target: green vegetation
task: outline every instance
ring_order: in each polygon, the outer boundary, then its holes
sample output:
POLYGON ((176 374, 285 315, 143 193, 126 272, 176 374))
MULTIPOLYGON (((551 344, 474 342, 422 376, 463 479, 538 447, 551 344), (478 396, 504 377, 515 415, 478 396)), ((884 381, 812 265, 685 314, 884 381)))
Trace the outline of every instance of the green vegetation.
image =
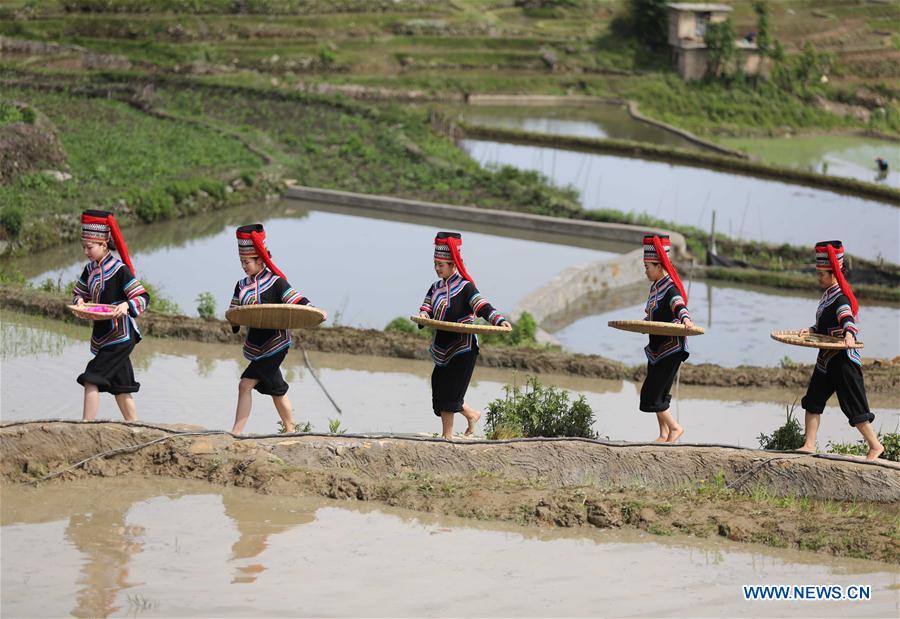
POLYGON ((15 238, 20 251, 42 249, 61 242, 77 240, 78 231, 77 214, 83 209, 100 207, 114 211, 124 224, 135 220, 150 221, 196 212, 220 201, 229 203, 236 201, 225 193, 225 179, 260 170, 262 162, 238 141, 196 126, 149 116, 119 101, 87 98, 63 93, 46 93, 30 89, 5 88, 3 96, 24 100, 47 115, 55 125, 68 158, 68 168, 73 178, 64 182, 54 182, 40 173, 21 175, 0 186, 0 202, 5 205, 0 220, 7 237, 15 238))
POLYGON ((536 377, 530 376, 523 390, 514 384, 505 386, 506 397, 489 402, 486 411, 486 435, 493 440, 521 437, 573 437, 596 438, 596 434, 592 428, 595 418, 592 410, 582 395, 575 402, 570 402, 569 395, 565 390, 543 385, 536 377))
MULTIPOLYGON (((293 433, 308 433, 313 431, 313 427, 310 421, 305 422, 295 422, 294 425, 293 433)), ((277 433, 282 434, 287 433, 285 426, 283 421, 279 420, 277 423, 277 433)))
POLYGON ((214 295, 210 292, 202 292, 196 297, 197 307, 197 311, 200 317, 206 320, 210 320, 215 319, 216 311, 216 300, 214 295))
MULTIPOLYGON (((877 435, 885 450, 880 457, 891 461, 900 462, 900 433, 895 432, 882 434, 878 431, 877 435)), ((869 450, 868 443, 861 439, 853 443, 840 443, 828 442, 826 450, 831 453, 850 455, 865 456, 869 450)))
POLYGON ((0 99, 0 127, 11 124, 21 122, 33 124, 36 117, 34 112, 31 108, 15 105, 11 102, 0 99))
POLYGON ((392 332, 416 335, 423 338, 427 338, 431 337, 432 332, 424 328, 420 328, 414 323, 407 318, 402 316, 398 316, 390 321, 384 328, 384 332, 392 332))
POLYGON ((788 451, 795 450, 803 446, 805 438, 803 429, 793 414, 796 402, 791 406, 786 408, 786 422, 769 436, 763 433, 758 436, 760 449, 771 450, 788 451))
POLYGON ((345 434, 347 430, 346 428, 342 428, 340 419, 335 418, 333 419, 329 419, 329 433, 334 434, 345 434))

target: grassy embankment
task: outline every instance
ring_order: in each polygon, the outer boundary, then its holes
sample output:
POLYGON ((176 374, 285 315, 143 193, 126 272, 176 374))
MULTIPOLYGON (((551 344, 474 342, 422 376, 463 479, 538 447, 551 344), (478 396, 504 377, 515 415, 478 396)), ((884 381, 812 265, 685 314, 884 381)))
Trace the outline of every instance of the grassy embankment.
MULTIPOLYGON (((626 11, 626 0, 547 2, 539 9, 490 0, 391 2, 364 0, 334 3, 263 0, 245 3, 238 16, 233 3, 169 0, 152 6, 132 0, 65 0, 40 3, 10 3, 0 34, 21 38, 81 45, 96 52, 122 55, 138 67, 154 71, 222 75, 241 83, 295 85, 302 82, 354 83, 377 87, 418 88, 434 93, 503 92, 563 94, 569 92, 634 99, 646 114, 702 135, 765 135, 789 132, 874 129, 900 136, 900 114, 896 84, 900 54, 900 6, 893 3, 793 0, 770 3, 772 30, 791 56, 808 41, 834 58, 827 83, 819 83, 788 93, 768 83, 686 84, 672 74, 664 57, 652 58, 632 40, 619 35, 609 26, 626 11), (835 102, 857 103, 860 85, 882 95, 887 103, 867 121, 828 112, 815 102, 816 94, 835 102)), ((736 33, 757 29, 750 2, 731 2, 736 33)))
MULTIPOLYGON (((536 11, 501 2, 414 3, 346 2, 328 7, 287 1, 250 3, 246 15, 233 15, 227 3, 206 3, 198 16, 197 4, 175 0, 148 13, 145 6, 128 0, 82 0, 44 3, 38 8, 24 2, 9 4, 0 32, 18 38, 77 44, 99 53, 121 55, 131 62, 137 76, 176 72, 189 74, 193 80, 282 91, 313 82, 349 83, 395 87, 421 87, 436 93, 489 92, 583 93, 634 99, 650 115, 708 136, 808 131, 873 129, 900 134, 895 94, 885 79, 893 75, 891 65, 872 61, 861 70, 867 59, 858 54, 853 64, 844 63, 840 54, 832 81, 802 95, 778 91, 772 84, 739 82, 729 85, 680 82, 661 61, 649 62, 633 42, 615 38, 608 25, 622 11, 622 3, 567 3, 536 11), (810 94, 838 100, 852 98, 848 89, 859 83, 871 87, 889 99, 882 114, 873 114, 868 123, 811 106, 810 94), (126 13, 142 6, 140 17, 126 13), (303 7, 316 14, 299 15, 303 7)), ((499 207, 513 203, 532 212, 575 217, 571 194, 546 189, 539 178, 506 170, 492 177, 500 191, 475 191, 445 177, 448 170, 467 176, 476 172, 444 143, 423 131, 423 120, 391 108, 383 118, 403 116, 403 153, 404 174, 371 159, 370 147, 394 154, 399 140, 366 131, 368 142, 351 137, 347 143, 326 138, 323 144, 297 137, 305 119, 287 114, 293 125, 274 117, 286 110, 266 111, 267 121, 250 117, 240 102, 222 118, 214 110, 191 107, 190 102, 164 94, 158 107, 236 128, 240 134, 275 150, 274 157, 286 174, 308 184, 499 207), (410 160, 424 155, 426 168, 443 168, 443 174, 408 169, 410 160), (361 172, 329 156, 336 152, 363 166, 361 172)), ((860 47, 876 49, 885 31, 896 33, 895 8, 866 4, 847 13, 841 3, 793 1, 772 6, 774 30, 790 52, 812 36, 821 49, 840 51, 849 30, 860 47)), ((93 70, 75 52, 61 52, 40 60, 7 55, 7 63, 23 62, 55 79, 54 71, 93 70)), ((732 254, 765 269, 784 264, 785 249, 738 244, 732 254)), ((739 32, 753 25, 749 9, 737 3, 735 17, 739 32)), ((650 222, 611 210, 590 215, 612 221, 650 222)), ((367 121, 354 120, 337 129, 355 131, 367 121)), ((792 278, 777 272, 772 275, 783 286, 792 278)), ((702 245, 692 234, 695 251, 702 245)), ((144 212, 168 209, 149 206, 144 212)))

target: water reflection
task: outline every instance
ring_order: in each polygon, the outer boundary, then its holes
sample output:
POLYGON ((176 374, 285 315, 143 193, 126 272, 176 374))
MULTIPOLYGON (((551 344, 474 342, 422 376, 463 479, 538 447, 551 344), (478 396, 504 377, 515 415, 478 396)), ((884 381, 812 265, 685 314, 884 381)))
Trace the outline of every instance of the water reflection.
MULTIPOLYGON (((465 232, 463 254, 482 291, 501 311, 512 312, 521 298, 569 266, 598 261, 617 255, 599 243, 584 243, 587 247, 560 243, 558 236, 530 233, 516 234, 515 230, 477 226, 456 222, 439 222, 428 225, 372 218, 370 212, 301 209, 297 204, 282 204, 278 211, 254 212, 251 217, 265 222, 269 246, 276 262, 293 284, 319 306, 327 308, 337 323, 382 329, 394 317, 415 312, 434 277, 432 264, 434 232, 446 226, 465 232), (515 256, 516 277, 510 277, 510 256, 515 256)), ((237 259, 233 225, 249 216, 229 211, 225 224, 217 214, 208 216, 216 221, 201 226, 205 232, 176 244, 157 247, 160 237, 158 228, 148 237, 137 231, 129 245, 139 276, 161 287, 186 313, 195 314, 196 296, 208 290, 218 299, 218 315, 223 316, 236 281, 242 276, 237 259)), ((42 272, 28 274, 36 281, 73 277, 82 264, 75 248, 69 248, 66 259, 56 252, 31 259, 42 272)))
MULTIPOLYGON (((343 411, 340 416, 305 367, 301 351, 293 350, 282 366, 290 385, 296 420, 311 422, 315 430, 325 431, 334 417, 351 432, 433 432, 435 423, 430 407, 430 374, 433 366, 427 361, 312 352, 309 356, 321 379, 343 411)), ((143 389, 135 396, 141 420, 153 423, 190 423, 213 429, 229 429, 232 422, 238 378, 246 364, 237 345, 222 345, 147 338, 136 349, 132 360, 145 368, 137 374, 143 389), (197 372, 197 367, 214 367, 207 376, 197 372)), ((785 407, 802 395, 802 389, 721 389, 680 385, 673 391, 675 412, 680 422, 689 428, 689 441, 726 443, 756 447, 758 434, 771 431, 783 424, 785 407)), ((84 343, 73 339, 61 352, 48 352, 37 357, 5 359, 0 384, 0 401, 3 421, 59 417, 73 419, 80 417, 81 388, 73 379, 81 370, 89 354, 84 343), (34 393, 42 393, 36 404, 34 393)), ((595 432, 612 439, 638 441, 647 439, 647 417, 638 412, 639 384, 627 382, 542 374, 542 382, 569 390, 574 397, 582 393, 596 414, 595 432)), ((504 396, 504 385, 524 382, 526 375, 514 371, 478 367, 466 399, 482 411, 491 401, 504 396)), ((833 398, 819 434, 822 448, 830 441, 856 441, 858 432, 846 424, 833 398)), ((879 431, 895 431, 900 423, 900 414, 894 393, 869 393, 879 431)), ((259 434, 275 432, 277 416, 268 398, 256 397, 246 431, 259 434)), ((13 333, 16 338, 41 327, 52 331, 54 322, 19 316, 21 331, 13 333)), ((99 418, 121 418, 112 398, 101 398, 99 418)), ((634 334, 627 348, 639 354, 644 339, 634 334)))
POLYGON ((900 263, 900 209, 888 204, 826 191, 699 168, 609 155, 591 154, 559 149, 463 139, 461 146, 482 165, 509 165, 522 169, 540 171, 559 186, 570 186, 580 193, 582 206, 587 209, 609 208, 632 213, 642 213, 667 221, 709 229, 713 208, 717 211, 717 229, 724 234, 741 239, 809 246, 824 238, 841 238, 853 254, 872 259, 882 258, 893 263, 900 263), (857 225, 846 226, 848 213, 857 225))
POLYGON ((864 584, 872 585, 873 599, 864 604, 841 602, 802 602, 754 608, 754 615, 795 616, 893 616, 896 612, 897 566, 865 560, 825 558, 818 554, 693 538, 651 536, 635 532, 527 528, 365 506, 308 498, 269 496, 238 488, 221 488, 184 480, 132 479, 87 480, 37 488, 5 487, 2 508, 2 611, 4 616, 107 616, 128 613, 144 616, 558 616, 595 616, 597 607, 612 615, 685 616, 739 616, 747 610, 737 591, 741 585, 791 581, 801 572, 805 583, 864 584), (79 522, 88 515, 92 522, 75 532, 76 560, 71 561, 73 537, 47 525, 63 519, 79 522), (29 570, 41 566, 36 579, 28 579, 29 570), (434 586, 435 573, 441 575, 443 587, 434 586), (115 507, 97 508, 109 500, 115 507), (33 553, 36 542, 45 553, 33 553))
POLYGON ((586 107, 566 106, 460 106, 447 108, 451 112, 458 114, 469 124, 493 127, 516 129, 533 132, 591 138, 608 138, 652 143, 692 150, 707 150, 681 136, 648 123, 631 118, 624 106, 612 104, 592 104, 586 107))

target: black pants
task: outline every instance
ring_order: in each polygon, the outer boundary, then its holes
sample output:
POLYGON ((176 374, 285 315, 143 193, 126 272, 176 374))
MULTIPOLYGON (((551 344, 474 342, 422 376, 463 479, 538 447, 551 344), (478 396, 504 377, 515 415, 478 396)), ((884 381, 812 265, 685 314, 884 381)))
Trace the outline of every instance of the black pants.
POLYGON ((461 411, 466 393, 474 370, 479 350, 475 346, 471 351, 453 356, 446 366, 435 365, 431 378, 433 410, 435 415, 439 417, 442 412, 449 412, 453 413, 461 411))
POLYGON ((286 348, 283 352, 261 359, 252 361, 242 374, 241 378, 255 379, 259 382, 253 388, 262 394, 276 396, 284 396, 290 387, 284 380, 280 367, 288 352, 286 348))
POLYGON ((136 344, 135 339, 129 339, 129 341, 111 346, 101 348, 91 361, 89 361, 83 373, 76 378, 77 382, 83 386, 87 384, 95 384, 100 392, 107 392, 115 395, 138 392, 141 385, 135 381, 130 355, 136 344))
POLYGON ((647 375, 641 389, 639 407, 641 411, 655 413, 662 412, 668 409, 671 401, 670 391, 680 366, 686 357, 685 353, 680 351, 653 364, 648 363, 647 370, 647 375))
POLYGON ((866 395, 862 371, 859 365, 850 360, 843 351, 829 360, 824 374, 814 369, 806 394, 801 401, 801 406, 809 413, 822 414, 828 399, 836 392, 841 410, 847 418, 851 426, 874 420, 874 416, 870 411, 866 395))

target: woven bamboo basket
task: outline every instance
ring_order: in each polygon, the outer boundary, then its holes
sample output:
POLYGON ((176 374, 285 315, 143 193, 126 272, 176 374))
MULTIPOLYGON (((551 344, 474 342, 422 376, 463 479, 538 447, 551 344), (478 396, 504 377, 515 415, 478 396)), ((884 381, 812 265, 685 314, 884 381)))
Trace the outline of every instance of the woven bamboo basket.
POLYGON ((92 321, 107 320, 112 320, 115 309, 115 305, 104 304, 86 303, 82 305, 67 305, 67 308, 76 316, 83 319, 92 321))
POLYGON ((640 320, 616 320, 608 322, 608 326, 621 330, 643 334, 669 336, 690 336, 703 335, 706 331, 701 327, 696 326, 689 328, 686 327, 682 324, 656 321, 640 320))
POLYGON ((318 308, 307 305, 281 304, 259 304, 236 307, 227 310, 225 315, 226 319, 233 324, 264 329, 303 329, 314 328, 323 322, 326 318, 325 312, 318 308))
POLYGON ((446 331, 458 333, 475 334, 509 333, 512 327, 506 327, 478 324, 468 324, 438 320, 416 316, 410 316, 410 320, 419 325, 435 329, 441 331, 446 331))
POLYGON ((812 334, 808 333, 801 337, 798 331, 775 331, 771 333, 771 338, 782 343, 799 346, 822 349, 839 350, 844 350, 849 348, 860 349, 864 348, 863 342, 856 342, 856 344, 848 347, 842 338, 818 334, 812 334))

